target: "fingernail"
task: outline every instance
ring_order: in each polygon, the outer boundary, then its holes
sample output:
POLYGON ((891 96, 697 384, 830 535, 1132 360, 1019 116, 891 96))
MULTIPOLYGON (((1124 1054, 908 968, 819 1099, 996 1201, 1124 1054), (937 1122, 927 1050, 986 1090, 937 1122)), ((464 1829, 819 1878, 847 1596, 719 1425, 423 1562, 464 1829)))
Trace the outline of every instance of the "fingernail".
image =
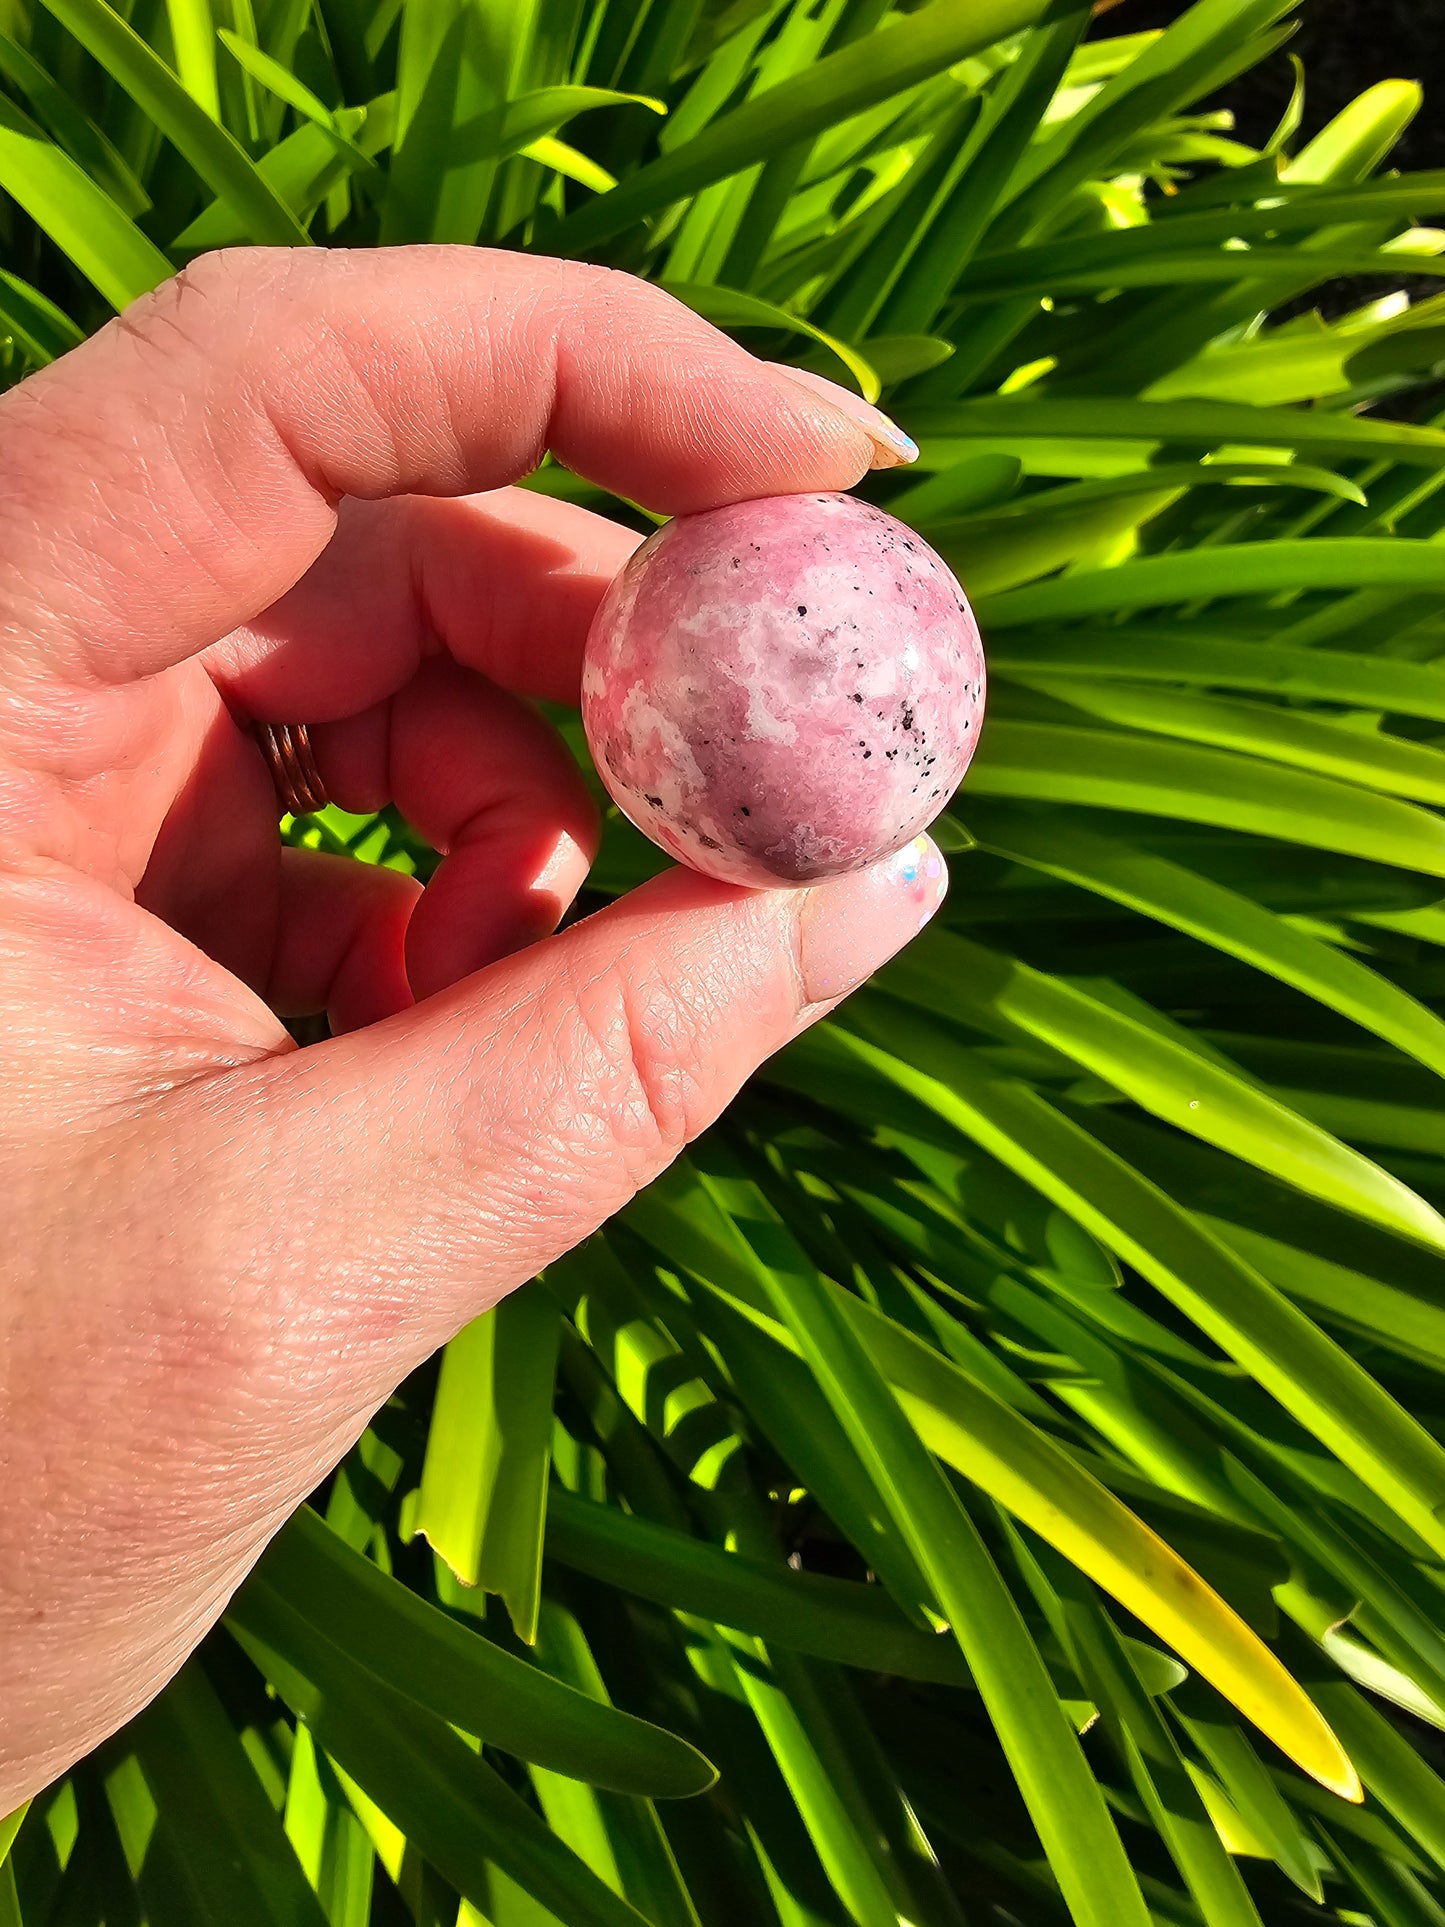
POLYGON ((771 363, 772 368, 815 393, 863 428, 873 440, 878 451, 872 466, 876 468, 910 464, 919 457, 918 445, 882 411, 845 387, 811 371, 779 363, 771 363))
POLYGON ((832 1001, 857 988, 925 927, 944 899, 948 885, 947 867, 936 845, 926 834, 867 871, 810 887, 801 914, 801 964, 805 994, 810 1004, 832 1001))

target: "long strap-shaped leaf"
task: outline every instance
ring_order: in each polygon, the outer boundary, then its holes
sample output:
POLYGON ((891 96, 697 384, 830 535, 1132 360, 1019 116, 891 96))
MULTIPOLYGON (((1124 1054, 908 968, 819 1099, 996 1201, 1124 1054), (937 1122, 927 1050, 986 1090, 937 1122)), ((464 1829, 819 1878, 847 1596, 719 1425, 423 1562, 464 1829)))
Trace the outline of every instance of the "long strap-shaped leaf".
POLYGON ((323 1927, 324 1915, 235 1729, 196 1659, 191 1661, 129 1731, 171 1849, 185 1865, 206 1921, 218 1927, 245 1927, 249 1921, 264 1921, 280 1927, 323 1927))
POLYGON ((491 1865, 499 1866, 529 1894, 573 1927, 649 1927, 642 1915, 609 1888, 549 1830, 544 1821, 448 1725, 362 1667, 305 1621, 274 1591, 258 1595, 253 1619, 241 1642, 293 1709, 307 1720, 317 1741, 428 1861, 467 1898, 481 1907, 488 1905, 491 1865))
POLYGON ((129 217, 140 218, 152 204, 137 179, 105 134, 37 59, 8 34, 0 31, 0 73, 21 95, 50 134, 129 217))
MULTIPOLYGON (((1300 252, 1291 246, 1176 250, 1152 249, 1142 244, 1098 265, 1055 266, 1050 248, 1022 250, 1011 256, 996 256, 989 264, 975 263, 960 291, 965 298, 978 301, 1047 293, 1237 281, 1242 271, 1298 279, 1301 266, 1300 252)), ((1308 264, 1317 277, 1378 274, 1396 278, 1403 273, 1439 277, 1445 268, 1436 256, 1419 251, 1337 247, 1308 257, 1308 264)), ((1152 227, 1132 231, 1152 235, 1152 227)))
MULTIPOLYGON (((856 1833, 869 1843, 891 1897, 890 1927, 902 1919, 919 1927, 966 1927, 960 1897, 937 1862, 896 1782, 885 1754, 850 1685, 838 1670, 769 1650, 771 1670, 803 1730, 826 1777, 835 1788, 856 1833)), ((746 1689, 750 1668, 738 1666, 739 1681, 746 1689)))
POLYGON ((1433 811, 1329 778, 1218 749, 1164 741, 1141 734, 1003 718, 988 723, 968 781, 971 793, 1139 812, 1241 830, 1445 878, 1445 823, 1433 811))
MULTIPOLYGON (((1101 1794, 1016 1603, 999 1574, 977 1529, 906 1416, 877 1364, 820 1277, 803 1261, 779 1268, 780 1237, 773 1236, 768 1263, 757 1260, 758 1272, 777 1318, 786 1325, 850 1435, 958 1638, 1078 1927, 1144 1927, 1150 1916, 1101 1794)), ((753 1209, 776 1234, 783 1231, 753 1186, 746 1186, 753 1209)), ((746 1180, 704 1175, 706 1188, 730 1197, 746 1180)))
POLYGON ((1105 722, 1215 746, 1317 772, 1439 808, 1445 804, 1445 757, 1438 749, 1383 732, 1358 729, 1340 721, 1266 703, 1124 680, 1085 679, 1041 670, 1020 675, 1019 682, 1105 722))
POLYGON ((262 1624, 254 1598, 265 1592, 287 1604, 312 1629, 310 1637, 343 1642, 352 1663, 368 1668, 429 1711, 519 1757, 615 1790, 658 1797, 684 1797, 704 1790, 715 1777, 708 1762, 687 1743, 660 1728, 584 1697, 451 1618, 346 1546, 309 1508, 302 1507, 271 1544, 252 1579, 231 1604, 232 1618, 242 1629, 262 1624))
POLYGON ((667 1527, 573 1497, 554 1485, 549 1499, 548 1550, 560 1562, 679 1612, 687 1612, 817 1658, 940 1684, 968 1686, 971 1674, 952 1643, 913 1627, 879 1588, 793 1570, 718 1548, 667 1527))
MULTIPOLYGON (((856 1296, 833 1287, 834 1298, 901 1399, 920 1436, 937 1456, 968 1477, 1092 1577, 1212 1683, 1305 1770, 1351 1798, 1357 1793, 1353 1774, 1334 1737, 1268 1647, 1164 1541, 1041 1430, 977 1380, 856 1296)), ((757 1262, 732 1220, 707 1196, 686 1163, 629 1207, 629 1218, 663 1251, 727 1294, 775 1336, 801 1349, 760 1288, 757 1262)), ((839 1068, 871 1061, 871 1047, 829 1031, 786 1053, 783 1069, 813 1060, 818 1077, 799 1071, 798 1086, 835 1101, 839 1068)))
POLYGON ((7 1860, 11 1848, 29 1809, 28 1800, 0 1820, 0 1865, 7 1860))
POLYGON ((890 1895, 881 1860, 878 1828, 871 1816, 859 1812, 855 1786, 850 1784, 846 1761, 820 1750, 817 1723, 806 1720, 807 1698, 797 1692, 806 1663, 786 1654, 774 1665, 756 1643, 733 1637, 719 1640, 716 1666, 730 1662, 734 1689, 749 1708, 804 1823, 830 1889, 837 1894, 853 1927, 896 1927, 899 1917, 898 1900, 890 1895))
MULTIPOLYGON (((1318 1905, 1323 1903, 1324 1895, 1307 1823, 1279 1787, 1285 1776, 1272 1777, 1230 1711, 1202 1681, 1188 1680, 1170 1696, 1170 1711, 1219 1781, 1238 1815, 1265 1856, 1273 1858, 1285 1874, 1318 1905)), ((1350 1822, 1379 1823, 1379 1815, 1359 1808, 1346 1808, 1290 1775, 1287 1784, 1291 1793, 1329 1807, 1350 1822)), ((1410 1852, 1402 1837, 1399 1844, 1410 1852)))
POLYGON ((444 1349, 430 1425, 414 1526, 464 1583, 502 1596, 519 1637, 531 1644, 536 1636, 560 1312, 556 1300, 535 1282, 515 1293, 464 1328, 444 1349))
MULTIPOLYGON (((1065 273, 1077 267, 1111 266, 1126 258, 1142 236, 1161 251, 1362 221, 1395 218, 1412 221, 1432 212, 1445 211, 1445 170, 1422 170, 1397 178, 1377 180, 1345 192, 1332 185, 1290 189, 1276 182, 1267 204, 1191 214, 1164 212, 1145 227, 1094 235, 1078 240, 1053 240, 1046 249, 1022 249, 1011 255, 979 255, 976 264, 981 271, 987 264, 1048 253, 1065 273)), ((1247 269, 1250 257, 1243 255, 1236 265, 1247 269)))
MULTIPOLYGON (((959 438, 1095 438, 1216 448, 1228 444, 1304 448, 1346 456, 1388 454, 1393 460, 1435 467, 1445 464, 1445 432, 1413 425, 1333 413, 1215 401, 1147 401, 1112 395, 1104 399, 1038 397, 981 399, 930 408, 909 420, 916 436, 959 438)), ((1203 551, 1204 558, 1219 555, 1220 550, 1203 551)))
POLYGON ((612 191, 570 214, 550 239, 557 251, 575 254, 596 247, 647 216, 778 151, 821 132, 848 117, 943 70, 1029 24, 1043 12, 1048 0, 973 0, 965 7, 953 0, 938 0, 880 32, 866 35, 720 117, 692 138, 645 166, 612 191))
POLYGON ((1206 1809, 1164 1718, 1140 1684, 1121 1637, 1085 1579, 1047 1548, 1025 1547, 1017 1531, 1019 1562, 1033 1585, 1050 1597, 1065 1645, 1138 1792, 1209 1927, 1262 1927, 1260 1916, 1206 1809))
POLYGON ((1129 62, 1122 64, 1083 107, 1050 130, 1026 152, 1011 184, 1011 201, 989 239, 1004 247, 1036 233, 1082 181, 1115 172, 1122 151, 1150 125, 1254 64, 1276 40, 1269 30, 1276 19, 1290 9, 1278 0, 1196 0, 1129 62))
MULTIPOLYGON (((260 158, 257 168, 276 193, 303 223, 337 183, 352 171, 366 172, 371 158, 391 144, 395 127, 395 91, 374 98, 367 106, 337 109, 335 133, 308 120, 260 158)), ((175 250, 185 253, 232 245, 247 238, 247 223, 229 202, 215 198, 174 239, 175 250)))
POLYGON ((1359 1766, 1368 1790, 1411 1836, 1438 1868, 1445 1872, 1445 1785, 1426 1759, 1368 1698, 1334 1670, 1330 1662, 1300 1634, 1292 1633, 1292 1656, 1324 1713, 1338 1726, 1359 1766))
POLYGON ((0 268, 0 323, 37 366, 54 359, 80 343, 84 337, 62 310, 18 276, 0 268))
POLYGON ((245 221, 248 238, 260 245, 309 245, 309 235, 230 133, 206 112, 159 57, 105 0, 44 0, 47 7, 154 122, 218 197, 228 202, 245 221))
POLYGON ((1018 523, 1027 524, 1104 503, 1115 503, 1131 495, 1155 493, 1181 487, 1244 482, 1275 487, 1298 487, 1366 506, 1366 497, 1354 482, 1329 469, 1292 462, 1266 461, 1244 462, 1209 462, 1163 463, 1121 474, 1067 484, 1048 490, 982 506, 978 511, 946 510, 949 470, 912 488, 889 507, 894 513, 923 527, 943 523, 942 536, 966 554, 963 544, 1018 523))
POLYGON ((818 342, 842 363, 868 401, 876 401, 880 391, 880 379, 865 357, 845 342, 822 330, 803 317, 789 313, 754 295, 718 285, 703 285, 666 281, 660 285, 692 309, 720 327, 772 327, 797 332, 818 342))
POLYGON ((95 182, 11 101, 0 96, 0 187, 23 208, 117 311, 168 278, 172 271, 171 263, 95 182))
POLYGON ((1321 1253, 1194 1207, 1207 1228, 1271 1281, 1332 1324, 1370 1343, 1382 1343, 1437 1370, 1445 1369, 1445 1309, 1436 1300, 1403 1290, 1361 1270, 1325 1257, 1321 1253))
MULTIPOLYGON (((953 934, 934 932, 929 943, 907 953, 884 972, 879 986, 925 1010, 1011 1036, 1022 1030, 1083 1065, 1155 1115, 1284 1179, 1306 1192, 1445 1251, 1445 1221, 1409 1187, 1218 1058, 1200 1051, 1186 1029, 1145 1022, 1084 989, 953 934)), ((849 1007, 846 1024, 901 1057, 928 1068, 946 1083, 971 1054, 918 1015, 864 999, 849 1007)))
POLYGON ((333 1927, 370 1927, 377 1853, 333 1770, 318 1751, 305 1724, 298 1722, 292 1741, 284 1814, 285 1829, 333 1927))
MULTIPOLYGON (((1397 537, 1340 539, 1335 541, 1285 540, 1213 546, 1189 552, 1144 557, 1124 567, 1096 570, 1013 590, 985 599, 978 612, 985 623, 1004 628, 1027 622, 1052 621, 1206 597, 1270 594, 1285 590, 1386 586, 1394 591, 1420 587, 1445 595, 1445 549, 1428 542, 1397 537)), ((1115 433, 1129 433, 1122 423, 1115 433)))
POLYGON ((1088 23, 1087 9, 1055 4, 991 91, 945 196, 939 195, 907 245, 907 257, 874 325, 889 329, 933 328, 957 279, 966 268, 1017 165, 1066 71, 1068 58, 1088 23))
POLYGON ((1424 1004, 1351 955, 1300 930, 1272 910, 1162 854, 1092 830, 1057 813, 1044 822, 1028 812, 995 802, 978 802, 968 809, 968 825, 982 847, 1138 910, 1289 983, 1445 1075, 1445 1023, 1424 1004))
MULTIPOLYGON (((1244 689, 1445 721, 1445 674, 1435 664, 1407 662, 1378 655, 1298 647, 1267 641, 1244 641, 1183 625, 1150 627, 1132 623, 1125 627, 1056 632, 1052 630, 1008 632, 989 649, 989 672, 1006 677, 1056 671, 1069 677, 1181 683, 1244 689)), ((1210 479, 1210 466, 1194 471, 1201 481, 1210 479)), ((1275 471, 1287 480, 1292 464, 1275 471)))
POLYGON ((1356 1361, 1283 1296, 1128 1163, 1022 1083, 994 1076, 982 1067, 951 1066, 949 1086, 866 1042, 833 1031, 827 1041, 836 1055, 860 1055, 1072 1214, 1161 1290, 1396 1510, 1433 1549, 1445 1556, 1445 1450, 1356 1361))

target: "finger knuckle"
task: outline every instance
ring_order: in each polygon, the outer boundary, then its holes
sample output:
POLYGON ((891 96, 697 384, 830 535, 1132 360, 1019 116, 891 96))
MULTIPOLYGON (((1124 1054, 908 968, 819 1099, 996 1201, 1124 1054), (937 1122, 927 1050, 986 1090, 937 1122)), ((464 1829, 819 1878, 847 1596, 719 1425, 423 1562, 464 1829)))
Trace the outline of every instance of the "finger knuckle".
POLYGON ((650 341, 659 333, 667 338, 681 331, 704 334, 709 331, 689 309, 669 293, 622 269, 591 263, 565 263, 561 282, 566 310, 583 332, 586 346, 594 351, 599 343, 635 343, 639 335, 650 341))
POLYGON ((227 301, 285 270, 286 266, 271 250, 246 247, 229 247, 210 251, 197 257, 182 269, 171 284, 193 303, 211 304, 218 300, 227 301))
POLYGON ((215 332, 219 321, 255 299, 265 278, 278 272, 277 265, 268 260, 269 250, 234 247, 199 256, 177 274, 127 308, 114 325, 139 346, 173 354, 178 344, 189 348, 205 344, 215 332))
POLYGON ((576 1001, 585 1089, 590 1088, 598 1122, 620 1156, 631 1182, 638 1183, 676 1155, 701 1127, 701 1091, 696 1067, 703 1057, 700 1017, 683 988, 650 974, 635 975, 623 967, 612 967, 585 989, 576 1001))
POLYGON ((625 269, 592 263, 592 272, 597 289, 606 299, 627 303, 635 307, 658 313, 678 311, 689 312, 677 298, 655 283, 625 269))

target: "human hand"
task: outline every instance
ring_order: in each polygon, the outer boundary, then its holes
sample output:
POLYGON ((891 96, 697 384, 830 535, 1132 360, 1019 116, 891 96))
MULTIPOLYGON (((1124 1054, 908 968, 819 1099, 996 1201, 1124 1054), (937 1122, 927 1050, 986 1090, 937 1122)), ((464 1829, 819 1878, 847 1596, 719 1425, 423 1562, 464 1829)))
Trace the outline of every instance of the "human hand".
POLYGON ((753 358, 655 289, 602 270, 464 248, 362 253, 244 251, 205 259, 0 401, 0 1187, 10 1204, 0 1305, 0 1815, 144 1705, 193 1648, 288 1513, 340 1457, 403 1375, 466 1322, 600 1224, 714 1118, 759 1062, 818 1017, 919 927, 919 907, 890 866, 804 891, 753 893, 674 870, 561 935, 550 935, 584 877, 597 830, 578 770, 525 697, 574 700, 591 612, 637 538, 583 510, 509 487, 546 449, 615 492, 672 513, 773 492, 844 489, 887 453, 858 415, 753 358), (398 873, 279 846, 275 790, 245 719, 307 722, 330 796, 356 812, 393 802, 445 855, 426 891, 398 873), (326 1008, 336 1036, 298 1052, 277 1015, 326 1008))

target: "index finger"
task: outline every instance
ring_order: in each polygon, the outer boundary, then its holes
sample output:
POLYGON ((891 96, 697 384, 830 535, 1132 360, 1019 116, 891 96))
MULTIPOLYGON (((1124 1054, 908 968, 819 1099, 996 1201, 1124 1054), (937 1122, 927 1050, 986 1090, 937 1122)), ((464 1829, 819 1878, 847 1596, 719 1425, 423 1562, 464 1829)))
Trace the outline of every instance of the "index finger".
POLYGON ((6 462, 0 489, 0 617, 15 637, 10 662, 78 685, 129 682, 187 658, 266 608, 296 581, 328 542, 341 496, 446 495, 496 488, 532 470, 545 450, 612 491, 672 514, 771 493, 851 487, 876 456, 868 430, 816 393, 759 361, 655 287, 604 268, 464 247, 425 247, 375 251, 235 250, 203 258, 0 402, 6 462))

